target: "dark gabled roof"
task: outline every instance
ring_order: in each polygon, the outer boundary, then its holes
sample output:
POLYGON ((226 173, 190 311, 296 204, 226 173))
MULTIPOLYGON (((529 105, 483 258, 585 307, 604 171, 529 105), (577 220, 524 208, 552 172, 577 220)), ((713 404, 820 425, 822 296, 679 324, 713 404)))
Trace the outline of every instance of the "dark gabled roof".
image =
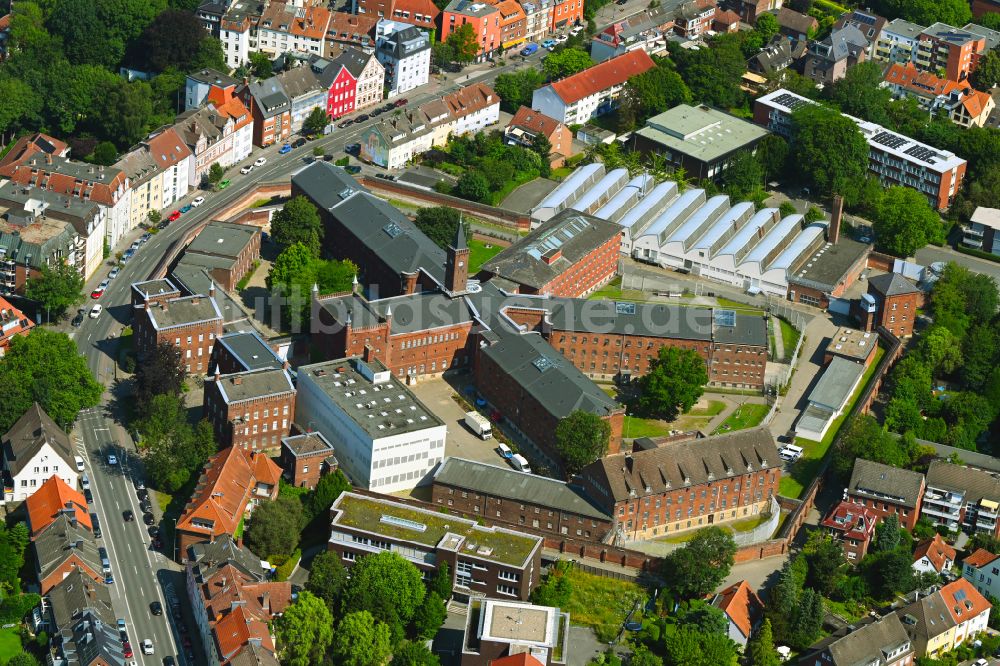
POLYGON ((33 544, 39 572, 39 578, 43 580, 51 574, 71 556, 76 555, 97 575, 103 570, 94 536, 90 530, 79 523, 74 524, 67 515, 61 514, 39 534, 34 537, 33 544))
POLYGON ((913 293, 919 293, 920 290, 911 282, 897 273, 888 273, 870 277, 868 281, 870 288, 874 288, 877 292, 884 296, 892 296, 913 293))
POLYGON ((564 512, 577 514, 603 520, 609 520, 611 516, 597 508, 570 486, 564 482, 546 477, 525 473, 476 461, 448 456, 434 475, 434 482, 466 489, 497 497, 549 507, 564 512))
POLYGON ((341 65, 348 70, 355 79, 359 78, 369 61, 374 58, 374 54, 369 54, 354 48, 347 48, 339 55, 332 60, 335 65, 341 65))
POLYGON ((425 33, 412 25, 387 36, 378 49, 382 52, 388 54, 398 60, 404 59, 431 48, 430 38, 425 33))
MULTIPOLYGON (((831 643, 827 648, 835 666, 854 666, 871 663, 875 658, 883 656, 883 652, 890 653, 911 642, 897 614, 890 614, 878 621, 866 625, 831 643)), ((884 663, 881 659, 878 663, 884 663)))
POLYGON ((90 611, 97 619, 109 624, 115 624, 116 618, 110 596, 110 587, 97 583, 78 568, 75 568, 61 581, 50 589, 46 595, 53 625, 56 631, 66 628, 86 611, 90 611))
POLYGON ((15 423, 4 436, 2 441, 3 453, 7 468, 11 475, 17 475, 39 450, 45 444, 49 444, 71 470, 75 469, 74 458, 74 450, 68 436, 49 416, 36 401, 15 423))
POLYGON ((237 544, 229 534, 224 534, 212 541, 194 544, 189 549, 193 565, 199 568, 199 573, 203 581, 207 580, 216 571, 227 565, 235 566, 246 574, 260 581, 264 581, 264 574, 261 565, 261 560, 245 547, 237 544))
POLYGON ((246 370, 258 370, 266 368, 282 368, 282 361, 255 330, 227 333, 217 338, 217 343, 226 348, 231 356, 246 370))
POLYGON ((964 501, 969 504, 975 504, 984 499, 995 502, 1000 502, 1000 478, 987 472, 972 468, 954 464, 941 460, 935 460, 929 466, 926 477, 927 486, 964 494, 964 501))
POLYGON ((401 334, 471 322, 473 318, 464 299, 450 297, 438 291, 425 291, 412 294, 383 299, 369 303, 368 308, 378 317, 382 319, 391 314, 390 334, 401 334))
POLYGON ((499 327, 492 330, 497 341, 483 348, 481 353, 490 358, 515 380, 525 393, 529 394, 547 411, 556 418, 564 418, 574 411, 581 410, 604 417, 621 409, 609 396, 552 347, 537 333, 518 334, 499 327))
POLYGON ((295 389, 289 371, 280 367, 278 368, 267 368, 217 376, 214 380, 226 404, 230 404, 290 393, 294 395, 295 389))
POLYGON ((589 479, 608 492, 612 501, 617 502, 650 494, 658 494, 670 489, 675 490, 719 480, 740 476, 748 472, 781 467, 773 436, 765 426, 706 438, 668 443, 656 448, 607 456, 586 467, 580 476, 589 479))
POLYGON ((644 336, 711 341, 713 330, 713 316, 711 308, 685 307, 674 304, 652 303, 620 304, 609 300, 554 299, 540 302, 537 307, 547 309, 550 313, 548 318, 554 329, 585 333, 597 329, 606 334, 631 334, 644 336))
POLYGON ((261 81, 250 81, 247 85, 251 96, 265 119, 291 109, 291 102, 279 79, 274 77, 261 81))
POLYGON ((893 467, 864 459, 858 458, 855 462, 848 488, 849 493, 870 499, 885 500, 911 508, 915 508, 923 494, 924 476, 917 472, 893 467))

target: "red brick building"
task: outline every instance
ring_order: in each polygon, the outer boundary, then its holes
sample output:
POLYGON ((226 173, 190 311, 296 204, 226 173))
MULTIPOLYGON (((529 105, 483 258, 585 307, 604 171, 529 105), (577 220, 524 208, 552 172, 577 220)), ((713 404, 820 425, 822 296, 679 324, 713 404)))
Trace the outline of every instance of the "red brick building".
POLYGON ((296 487, 314 488, 323 474, 334 471, 338 468, 333 445, 319 432, 314 431, 283 438, 278 464, 283 470, 285 478, 296 487))
POLYGON ((215 339, 223 332, 223 314, 214 299, 214 285, 207 296, 201 295, 167 298, 146 301, 133 307, 133 324, 136 352, 140 361, 160 344, 173 344, 179 348, 187 372, 201 374, 207 371, 215 339))
POLYGON ((130 292, 131 296, 131 304, 133 308, 144 304, 148 301, 150 303, 156 303, 175 298, 180 297, 182 292, 167 278, 162 278, 143 282, 132 283, 130 292))
POLYGON ((457 29, 466 24, 471 25, 473 33, 476 37, 479 47, 477 55, 477 62, 491 57, 501 46, 502 41, 500 24, 501 14, 498 8, 484 2, 472 3, 461 0, 453 0, 442 10, 440 19, 441 25, 439 36, 440 42, 446 42, 449 35, 457 29))
POLYGON ((265 500, 274 500, 278 494, 281 469, 264 454, 247 452, 237 447, 230 447, 221 451, 207 461, 193 495, 176 524, 178 551, 182 558, 186 558, 189 548, 194 544, 215 541, 225 535, 234 535, 243 519, 256 503, 265 500))
POLYGON ((231 374, 268 368, 273 369, 283 368, 284 363, 271 346, 263 340, 255 330, 227 333, 218 337, 214 346, 209 373, 231 374))
POLYGON ((482 276, 499 277, 516 284, 517 293, 573 297, 586 296, 613 278, 617 273, 621 242, 621 228, 616 224, 572 210, 564 210, 529 234, 501 252, 483 265, 481 272, 482 276))
POLYGON ((855 563, 863 559, 874 536, 875 528, 879 519, 874 512, 860 505, 844 500, 833 508, 821 522, 821 527, 825 528, 833 537, 841 543, 845 557, 850 562, 855 563))
POLYGON ((583 469, 575 480, 587 496, 602 509, 613 516, 617 536, 626 541, 649 539, 710 525, 718 525, 771 511, 772 501, 778 490, 781 473, 781 464, 773 437, 765 426, 707 438, 667 443, 657 448, 606 456, 583 469))
POLYGON ((924 304, 924 294, 912 283, 896 273, 888 273, 869 278, 868 293, 860 299, 858 316, 863 329, 869 331, 881 326, 885 328, 891 333, 901 338, 912 335, 918 308, 924 304))
POLYGON ((212 279, 226 291, 235 291, 239 281, 249 273, 260 258, 261 231, 258 226, 212 221, 198 234, 186 248, 177 265, 202 267, 212 279))
POLYGON ((205 417, 212 423, 218 442, 224 447, 234 446, 245 450, 277 452, 282 439, 289 434, 294 415, 296 390, 286 366, 278 369, 268 368, 225 375, 217 373, 205 380, 203 401, 205 417))
POLYGON ((290 98, 276 77, 272 77, 263 81, 250 81, 245 79, 243 85, 236 90, 236 95, 250 111, 253 121, 253 144, 260 147, 266 147, 273 144, 285 142, 291 135, 292 119, 290 98))
POLYGON ((871 511, 881 520, 890 515, 896 515, 902 528, 912 530, 918 520, 925 488, 925 479, 923 474, 890 466, 859 458, 855 462, 850 481, 844 492, 843 498, 856 504, 867 507, 871 511))
POLYGON ((738 14, 743 22, 750 24, 755 24, 758 16, 763 13, 782 8, 783 0, 728 0, 724 5, 738 14))

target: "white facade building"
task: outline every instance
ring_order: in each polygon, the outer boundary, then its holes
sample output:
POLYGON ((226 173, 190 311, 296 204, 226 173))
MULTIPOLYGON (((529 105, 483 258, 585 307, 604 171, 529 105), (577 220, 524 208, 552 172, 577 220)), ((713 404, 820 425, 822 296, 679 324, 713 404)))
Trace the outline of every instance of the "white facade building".
POLYGON ((67 435, 45 412, 37 402, 19 419, 3 437, 3 469, 10 484, 5 493, 5 501, 22 502, 35 492, 42 484, 53 476, 57 476, 73 489, 77 488, 79 474, 74 459, 74 449, 67 435))
POLYGON ((444 455, 447 427, 377 360, 365 361, 358 357, 315 364, 299 368, 296 405, 296 421, 323 434, 334 446, 340 466, 356 486, 384 493, 408 490, 431 481, 431 474, 444 455))
POLYGON ((401 94, 425 84, 429 81, 431 58, 431 45, 429 36, 411 25, 383 19, 376 25, 376 57, 385 69, 385 83, 388 88, 388 98, 401 94))
POLYGON ((655 64, 646 52, 639 50, 617 56, 564 79, 553 82, 534 91, 531 108, 568 125, 585 123, 594 117, 611 112, 617 105, 619 95, 629 79, 653 68, 655 64))

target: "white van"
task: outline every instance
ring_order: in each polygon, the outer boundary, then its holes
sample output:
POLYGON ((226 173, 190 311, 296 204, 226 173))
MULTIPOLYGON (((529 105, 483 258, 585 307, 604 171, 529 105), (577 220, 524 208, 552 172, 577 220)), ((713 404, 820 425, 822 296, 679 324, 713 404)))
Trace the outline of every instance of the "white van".
POLYGON ((507 445, 503 443, 498 443, 497 450, 501 456, 505 459, 509 460, 512 458, 513 454, 512 450, 507 445))
POLYGON ((779 450, 779 457, 783 460, 791 462, 796 460, 802 456, 804 451, 802 447, 797 446, 793 444, 787 444, 779 450))
POLYGON ((526 458, 525 458, 520 454, 513 454, 509 460, 512 466, 519 471, 531 474, 530 466, 526 458))

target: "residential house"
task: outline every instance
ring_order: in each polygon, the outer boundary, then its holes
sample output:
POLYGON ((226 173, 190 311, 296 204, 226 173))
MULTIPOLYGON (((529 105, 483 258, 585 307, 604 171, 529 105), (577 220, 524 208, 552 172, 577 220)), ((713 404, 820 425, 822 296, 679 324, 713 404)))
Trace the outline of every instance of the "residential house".
POLYGON ((377 14, 352 14, 344 12, 333 12, 326 38, 326 57, 335 57, 348 48, 352 47, 369 53, 375 47, 375 29, 380 19, 377 14))
POLYGON ((549 142, 550 146, 548 153, 549 162, 552 168, 561 167, 565 162, 566 158, 572 156, 572 133, 566 125, 561 122, 521 105, 503 132, 508 144, 532 148, 540 135, 549 142))
POLYGON ((78 230, 82 237, 92 236, 98 252, 88 251, 84 265, 88 267, 84 274, 86 278, 92 274, 103 259, 103 246, 105 239, 113 248, 130 228, 131 191, 128 177, 120 169, 76 162, 63 155, 64 151, 36 150, 38 143, 28 142, 12 159, 10 153, 0 165, 0 178, 8 178, 13 185, 34 189, 33 198, 44 199, 43 191, 62 201, 71 199, 88 204, 97 204, 101 209, 101 214, 95 217, 92 229, 78 230), (98 237, 97 232, 104 234, 105 238, 98 237))
POLYGON ((190 185, 190 175, 194 168, 194 155, 174 127, 167 127, 151 134, 148 138, 119 158, 114 166, 125 173, 129 181, 131 190, 130 229, 149 222, 149 214, 154 211, 159 213, 187 195, 190 185))
POLYGON ((979 206, 974 211, 967 226, 963 228, 963 234, 962 243, 966 246, 996 255, 1000 255, 1000 209, 979 206))
POLYGON ((350 75, 354 80, 354 89, 346 91, 353 94, 353 107, 344 113, 362 110, 377 104, 382 101, 383 89, 385 82, 385 69, 373 53, 367 53, 354 48, 349 48, 333 59, 334 66, 340 66, 349 71, 350 75))
POLYGON ((542 42, 550 33, 553 25, 552 14, 554 0, 525 0, 520 3, 525 15, 525 35, 528 41, 542 42))
POLYGON ((646 51, 636 50, 607 60, 574 75, 548 84, 534 91, 531 108, 568 125, 584 123, 597 116, 611 112, 617 105, 620 94, 627 80, 656 66, 646 51))
POLYGON ((463 87, 456 91, 443 96, 443 100, 454 122, 452 134, 457 136, 469 133, 475 133, 499 122, 499 111, 500 99, 492 88, 483 83, 477 82, 463 87))
POLYGON ((281 470, 265 453, 250 452, 238 447, 229 447, 212 456, 206 463, 192 497, 175 524, 179 552, 183 558, 188 556, 189 548, 195 544, 215 541, 226 536, 231 537, 239 530, 244 518, 259 501, 277 499, 281 470))
POLYGON ((439 468, 434 472, 431 499, 435 505, 470 516, 478 515, 489 516, 491 523, 503 523, 514 529, 523 526, 529 526, 535 534, 540 532, 555 538, 566 537, 604 544, 613 533, 613 517, 599 508, 575 486, 558 480, 452 456, 445 459, 439 468))
POLYGON ((295 487, 315 488, 320 478, 323 474, 335 471, 339 468, 339 463, 335 456, 335 449, 322 433, 317 431, 311 431, 282 438, 282 446, 278 464, 283 470, 285 478, 295 487))
POLYGON ((67 576, 46 593, 38 612, 42 623, 40 627, 50 634, 49 652, 46 662, 56 665, 91 666, 123 666, 127 663, 118 629, 109 586, 95 584, 86 573, 77 569, 69 572, 67 576))
POLYGON ((290 51, 306 54, 325 55, 324 42, 330 26, 332 12, 325 6, 319 3, 294 1, 286 3, 282 2, 265 3, 257 28, 257 50, 266 54, 273 58, 290 51))
POLYGON ((968 84, 938 77, 935 73, 920 71, 912 62, 891 64, 884 74, 884 82, 896 98, 915 98, 922 109, 935 112, 945 112, 952 122, 966 128, 972 126, 983 127, 996 105, 990 93, 977 91, 968 84))
POLYGON ((276 369, 264 369, 224 375, 217 373, 205 381, 203 402, 205 415, 213 425, 217 440, 223 446, 235 446, 250 451, 264 450, 272 453, 278 450, 280 440, 289 434, 292 419, 295 412, 295 388, 288 370, 284 368, 276 369))
POLYGON ((946 79, 960 82, 966 80, 987 50, 987 38, 981 32, 952 26, 940 22, 924 27, 898 18, 885 24, 875 48, 875 59, 889 63, 901 63, 912 62, 919 70, 935 73, 942 70, 946 79))
POLYGON ((921 513, 935 524, 947 526, 950 530, 963 530, 970 534, 981 532, 996 537, 1000 536, 998 525, 998 514, 1000 510, 1000 480, 988 472, 935 459, 929 466, 926 477, 927 481, 921 513))
POLYGON ((844 492, 843 499, 866 507, 872 511, 882 520, 889 515, 895 515, 903 529, 912 530, 918 520, 925 488, 925 482, 923 474, 886 465, 861 458, 856 458, 849 483, 844 492))
POLYGON ((103 565, 94 534, 87 526, 77 520, 72 513, 66 513, 57 516, 55 520, 32 539, 33 558, 36 576, 41 594, 46 594, 73 571, 80 571, 93 583, 104 584, 106 576, 114 573, 103 565))
POLYGON ((387 97, 391 98, 426 84, 429 80, 431 61, 431 40, 428 34, 409 24, 390 20, 380 20, 376 30, 376 57, 385 70, 385 84, 388 90, 387 97))
POLYGON ((718 10, 714 0, 690 0, 682 4, 675 12, 674 29, 677 34, 687 39, 696 39, 712 29, 713 21, 718 10))
POLYGON ((665 50, 668 36, 674 31, 674 12, 670 6, 661 5, 631 16, 621 21, 612 24, 592 38, 590 52, 592 60, 600 62, 633 50, 641 49, 651 54, 659 53, 665 50))
POLYGON ((818 84, 829 85, 846 76, 847 69, 866 60, 870 44, 859 29, 849 24, 843 28, 834 31, 822 40, 811 42, 808 47, 803 66, 803 75, 818 84))
POLYGON ((852 563, 860 562, 865 556, 874 536, 875 528, 878 522, 878 516, 872 511, 862 506, 849 501, 843 500, 834 507, 820 523, 841 545, 847 560, 852 563))
POLYGON ((748 71, 765 76, 772 76, 789 69, 797 69, 798 63, 805 54, 808 42, 802 41, 794 41, 783 35, 775 35, 770 43, 748 61, 748 71))
POLYGON ((174 128, 194 155, 193 167, 188 171, 188 183, 191 188, 199 187, 207 177, 212 164, 217 163, 224 168, 237 164, 251 154, 256 119, 236 94, 235 88, 213 87, 209 93, 207 106, 191 110, 178 115, 174 128))
POLYGON ((1000 557, 980 547, 962 561, 962 577, 968 581, 983 595, 989 597, 1000 598, 1000 557))
POLYGON ((440 511, 431 505, 405 503, 383 495, 366 495, 345 491, 331 506, 331 530, 327 548, 340 556, 345 566, 350 567, 361 557, 384 551, 396 552, 412 563, 426 576, 432 575, 445 562, 453 580, 453 595, 457 601, 466 601, 474 597, 527 601, 541 574, 542 538, 497 526, 482 526, 476 521, 440 511))
POLYGON ((202 374, 207 370, 215 339, 222 334, 223 315, 216 301, 213 287, 207 295, 180 296, 158 300, 148 300, 133 307, 133 326, 136 352, 140 361, 161 344, 171 344, 179 348, 186 371, 202 374))
POLYGON ((247 81, 237 90, 237 94, 250 111, 252 118, 253 144, 260 147, 266 147, 273 144, 285 142, 291 135, 291 100, 277 78, 273 77, 262 81, 247 81))
POLYGON ((794 41, 800 41, 807 42, 815 33, 819 27, 818 21, 814 17, 798 12, 787 7, 782 7, 778 12, 776 16, 779 27, 779 33, 794 41))
POLYGON ((223 56, 227 65, 234 70, 248 63, 251 51, 256 50, 259 43, 258 27, 262 11, 266 3, 237 1, 233 3, 226 13, 221 17, 218 37, 223 48, 223 56))
POLYGON ((858 29, 864 36, 869 43, 869 48, 867 53, 868 59, 873 59, 875 55, 875 50, 887 21, 886 19, 873 13, 856 9, 854 9, 846 13, 842 14, 834 25, 834 29, 838 30, 846 26, 851 25, 858 29))
POLYGON ((0 160, 0 170, 5 169, 10 166, 22 163, 34 155, 48 155, 68 158, 70 153, 69 145, 49 135, 40 132, 18 138, 0 160))
POLYGON ((991 604, 983 597, 967 579, 961 578, 927 595, 921 596, 919 592, 913 593, 916 599, 896 612, 902 621, 912 643, 917 656, 935 658, 944 653, 952 650, 986 629, 991 608, 991 604))
POLYGON ((913 642, 908 635, 904 624, 896 614, 889 614, 874 621, 864 622, 859 626, 846 627, 811 648, 810 653, 798 663, 819 666, 857 666, 861 664, 868 666, 913 666, 916 654, 913 642))
POLYGON ((915 284, 896 273, 887 273, 872 277, 869 281, 868 290, 859 303, 863 310, 861 318, 862 328, 867 331, 871 331, 881 326, 885 328, 891 333, 901 338, 907 337, 913 333, 916 310, 924 304, 924 294, 915 284))
POLYGON ((437 21, 440 11, 431 0, 353 0, 352 13, 373 15, 380 19, 384 19, 413 26, 423 30, 432 32, 437 30, 437 21))
POLYGON ((278 664, 275 643, 270 626, 295 599, 291 583, 270 580, 261 560, 229 535, 223 535, 213 542, 195 544, 190 547, 185 572, 187 598, 209 663, 219 664, 272 666, 278 664))
POLYGON ((526 15, 520 4, 515 0, 484 0, 497 8, 500 16, 500 48, 505 49, 515 48, 526 41, 526 15))
POLYGON ((92 525, 87 502, 82 493, 71 487, 58 476, 53 475, 36 489, 25 501, 29 530, 33 538, 40 534, 61 516, 66 515, 70 522, 77 522, 92 531, 92 525))
POLYGON ((357 487, 387 493, 410 489, 431 482, 431 472, 443 458, 447 426, 378 360, 355 357, 302 366, 298 370, 295 422, 310 424, 311 429, 320 432, 335 448, 339 465, 357 487))
POLYGON ((36 324, 0 295, 0 359, 4 355, 14 338, 20 335, 27 335, 36 324))
POLYGON ((739 31, 741 23, 740 17, 735 11, 729 10, 725 10, 719 9, 713 18, 712 30, 718 34, 733 33, 739 31))
POLYGON ((718 525, 771 511, 781 474, 781 464, 773 438, 766 428, 756 428, 702 439, 666 443, 654 449, 609 455, 585 467, 577 477, 577 483, 599 507, 617 518, 618 537, 626 541, 641 540, 702 527, 711 524, 718 525))
POLYGON ((569 627, 570 615, 556 607, 542 606, 507 600, 477 599, 471 603, 464 630, 460 666, 553 666, 566 664, 571 647, 569 627))
POLYGON ((728 620, 728 637, 736 643, 741 649, 745 648, 751 637, 752 633, 756 630, 763 619, 764 605, 760 598, 744 579, 716 593, 712 600, 711 604, 722 611, 728 620))
POLYGON ((888 63, 904 63, 914 61, 923 26, 900 19, 895 19, 884 24, 875 45, 873 59, 888 63))
POLYGON ((561 32, 572 26, 579 26, 583 24, 584 20, 584 4, 583 0, 552 0, 551 19, 550 32, 561 32))
POLYGON ((74 459, 76 450, 65 431, 56 424, 38 403, 34 402, 30 408, 16 421, 0 440, 3 459, 4 500, 8 502, 19 502, 25 500, 53 476, 57 476, 70 488, 77 488, 79 473, 74 459))
POLYGON ((758 16, 764 13, 773 12, 782 8, 783 4, 783 0, 728 0, 721 5, 736 12, 740 17, 743 22, 751 25, 755 24, 758 16))
MULTIPOLYGON (((310 61, 274 75, 290 101, 291 121, 290 132, 295 133, 300 132, 306 119, 314 109, 319 108, 328 114, 329 99, 336 72, 340 70, 339 66, 318 56, 313 56, 310 61)), ((263 83, 267 88, 267 81, 263 83)))
POLYGON ((496 6, 482 2, 473 2, 473 0, 451 0, 441 13, 441 31, 439 37, 440 41, 445 42, 450 34, 458 28, 466 24, 470 24, 477 41, 479 48, 476 57, 477 63, 491 58, 501 46, 500 11, 496 6))
POLYGON ((917 544, 913 557, 913 569, 919 573, 926 573, 943 574, 949 571, 956 561, 957 553, 956 549, 945 542, 939 534, 935 534, 932 538, 923 540, 917 544))

